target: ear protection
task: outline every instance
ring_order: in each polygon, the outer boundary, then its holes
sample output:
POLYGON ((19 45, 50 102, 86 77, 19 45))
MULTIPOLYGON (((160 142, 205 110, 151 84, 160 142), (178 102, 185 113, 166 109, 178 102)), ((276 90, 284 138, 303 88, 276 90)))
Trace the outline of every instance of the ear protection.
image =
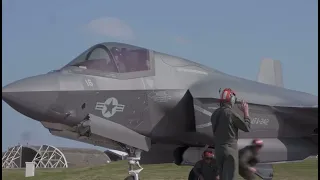
MULTIPOLYGON (((234 105, 236 101, 236 95, 234 91, 229 88, 227 88, 223 90, 222 93, 220 93, 220 101, 221 103, 225 102, 223 103, 227 102, 232 104, 230 105, 234 105)), ((220 90, 218 91, 220 92, 220 90)))

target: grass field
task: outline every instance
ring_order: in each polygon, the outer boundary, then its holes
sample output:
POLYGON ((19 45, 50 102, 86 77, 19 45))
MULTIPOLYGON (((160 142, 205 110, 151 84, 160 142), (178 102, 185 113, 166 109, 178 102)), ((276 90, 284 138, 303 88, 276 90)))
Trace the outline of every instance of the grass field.
MULTIPOLYGON (((35 177, 31 177, 27 178, 24 177, 24 169, 15 170, 9 169, 2 170, 2 179, 7 180, 19 180, 23 179, 34 180, 123 180, 127 175, 127 161, 118 161, 107 165, 96 167, 77 168, 61 169, 36 169, 36 173, 35 177)), ((274 179, 279 180, 318 180, 318 160, 314 158, 302 162, 283 164, 278 164, 274 166, 274 179)), ((162 164, 158 165, 144 165, 144 170, 140 174, 142 180, 186 180, 191 167, 187 166, 177 166, 173 164, 162 164)))

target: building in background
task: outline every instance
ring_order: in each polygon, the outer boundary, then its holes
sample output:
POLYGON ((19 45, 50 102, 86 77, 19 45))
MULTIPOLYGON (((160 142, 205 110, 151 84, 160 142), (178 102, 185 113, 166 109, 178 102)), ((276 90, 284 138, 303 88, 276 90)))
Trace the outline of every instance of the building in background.
POLYGON ((7 149, 7 151, 2 153, 2 168, 25 168, 25 162, 35 162, 37 168, 59 168, 78 167, 93 166, 106 164, 111 162, 111 160, 107 154, 101 151, 93 149, 76 148, 56 147, 49 145, 36 146, 26 145, 18 145, 7 149))

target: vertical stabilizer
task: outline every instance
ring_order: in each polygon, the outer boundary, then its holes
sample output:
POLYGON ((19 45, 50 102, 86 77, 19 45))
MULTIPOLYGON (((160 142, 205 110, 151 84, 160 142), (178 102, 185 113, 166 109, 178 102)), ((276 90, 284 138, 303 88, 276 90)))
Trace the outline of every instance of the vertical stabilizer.
POLYGON ((281 62, 277 60, 267 59, 263 59, 261 62, 260 68, 257 81, 261 83, 263 83, 280 87, 283 87, 283 82, 282 71, 281 62))

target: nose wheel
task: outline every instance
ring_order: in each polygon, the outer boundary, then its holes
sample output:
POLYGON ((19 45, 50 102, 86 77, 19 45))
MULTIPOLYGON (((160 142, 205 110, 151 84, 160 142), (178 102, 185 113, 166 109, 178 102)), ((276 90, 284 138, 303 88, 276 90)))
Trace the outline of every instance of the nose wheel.
POLYGON ((141 158, 141 152, 143 152, 139 149, 134 148, 130 147, 127 152, 128 152, 128 158, 127 156, 128 164, 129 167, 128 172, 129 176, 124 179, 126 180, 139 180, 139 173, 144 169, 141 166, 139 162, 141 158))

